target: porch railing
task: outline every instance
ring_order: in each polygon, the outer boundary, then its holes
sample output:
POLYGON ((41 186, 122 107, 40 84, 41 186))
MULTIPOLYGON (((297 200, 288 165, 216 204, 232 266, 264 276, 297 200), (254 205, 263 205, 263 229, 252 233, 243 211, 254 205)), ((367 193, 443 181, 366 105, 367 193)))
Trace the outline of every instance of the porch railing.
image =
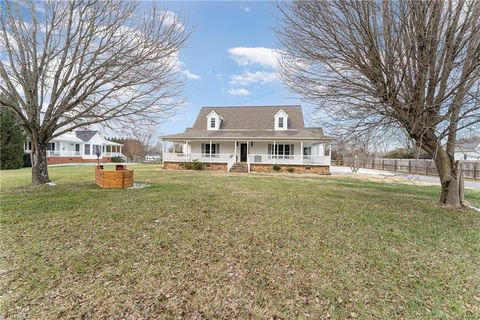
POLYGON ((231 171, 230 170, 236 162, 236 158, 234 154, 230 155, 230 158, 227 163, 227 172, 231 171))
POLYGON ((63 151, 47 150, 47 156, 54 157, 67 157, 71 156, 78 157, 82 155, 80 151, 63 151))
MULTIPOLYGON (((65 151, 47 150, 47 156, 52 157, 76 157, 89 156, 87 157, 93 156, 97 157, 96 156, 95 154, 89 155, 82 154, 82 152, 78 151, 65 151)), ((106 152, 101 154, 101 156, 106 157, 123 157, 125 156, 121 153, 117 152, 106 152)))
POLYGON ((252 164, 258 163, 261 164, 276 164, 313 165, 330 165, 330 156, 298 155, 280 155, 258 154, 249 154, 248 157, 249 163, 252 164))
MULTIPOLYGON (((313 165, 330 165, 330 156, 298 155, 280 155, 258 154, 249 154, 247 158, 247 165, 249 166, 253 164, 272 164, 313 165)), ((233 166, 237 159, 234 154, 211 154, 193 153, 189 154, 185 153, 165 153, 164 157, 164 161, 171 162, 191 162, 195 160, 205 163, 227 163, 227 165, 233 166)))
POLYGON ((230 159, 235 155, 231 154, 216 154, 194 153, 165 153, 164 157, 164 161, 177 162, 188 162, 197 161, 205 163, 228 163, 230 159))

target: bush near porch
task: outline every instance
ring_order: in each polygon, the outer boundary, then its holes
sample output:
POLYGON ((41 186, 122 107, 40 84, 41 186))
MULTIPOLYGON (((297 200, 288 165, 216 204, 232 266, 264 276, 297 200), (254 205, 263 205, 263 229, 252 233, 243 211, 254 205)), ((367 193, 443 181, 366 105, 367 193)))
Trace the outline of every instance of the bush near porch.
MULTIPOLYGON (((135 170, 136 181, 151 185, 145 189, 122 190, 99 190, 94 183, 94 167, 53 167, 49 169, 56 187, 29 188, 30 173, 28 169, 0 172, 1 230, 0 284, 2 299, 0 314, 10 318, 280 318, 343 319, 347 318, 406 319, 479 318, 480 258, 480 214, 472 211, 449 211, 436 207, 439 188, 380 183, 327 176, 315 177, 296 175, 229 175, 222 173, 158 170, 158 165, 128 166, 135 170)), ((480 192, 467 189, 467 199, 480 207, 480 192)))

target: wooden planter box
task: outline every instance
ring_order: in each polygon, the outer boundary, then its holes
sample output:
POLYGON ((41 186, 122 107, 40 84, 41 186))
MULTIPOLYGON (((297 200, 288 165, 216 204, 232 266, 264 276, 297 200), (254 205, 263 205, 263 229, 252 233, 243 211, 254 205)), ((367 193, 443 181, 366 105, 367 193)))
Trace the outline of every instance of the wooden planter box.
POLYGON ((133 186, 133 170, 128 169, 123 165, 116 165, 116 169, 114 170, 105 171, 103 165, 96 166, 96 184, 102 188, 113 189, 121 189, 128 188, 133 186))

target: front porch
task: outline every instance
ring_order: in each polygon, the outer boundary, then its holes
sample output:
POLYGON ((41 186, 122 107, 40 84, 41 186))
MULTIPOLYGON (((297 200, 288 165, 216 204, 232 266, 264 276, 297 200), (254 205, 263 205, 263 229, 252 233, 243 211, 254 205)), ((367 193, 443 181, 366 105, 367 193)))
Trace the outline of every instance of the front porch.
POLYGON ((223 166, 215 165, 215 170, 223 170, 230 171, 235 164, 245 164, 249 172, 252 171, 271 171, 274 165, 283 166, 278 170, 293 168, 298 171, 311 170, 313 173, 312 167, 322 167, 321 173, 329 173, 331 154, 329 141, 293 141, 289 140, 275 141, 246 140, 246 141, 237 140, 233 141, 191 141, 193 140, 181 141, 164 141, 163 157, 166 167, 176 167, 168 164, 173 164, 190 163, 196 161, 206 164, 206 168, 212 168, 211 164, 223 164, 223 166))

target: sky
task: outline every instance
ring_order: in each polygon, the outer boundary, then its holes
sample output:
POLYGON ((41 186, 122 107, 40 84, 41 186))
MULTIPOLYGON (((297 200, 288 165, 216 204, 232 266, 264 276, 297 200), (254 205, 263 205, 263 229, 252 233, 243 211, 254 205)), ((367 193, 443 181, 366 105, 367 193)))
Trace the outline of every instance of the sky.
POLYGON ((301 104, 301 100, 293 98, 294 94, 284 87, 276 75, 276 57, 278 57, 278 48, 273 29, 277 21, 275 9, 271 2, 158 2, 162 9, 172 11, 179 17, 188 21, 187 26, 192 32, 186 46, 180 53, 182 73, 186 80, 183 93, 188 102, 179 109, 176 115, 161 125, 160 132, 164 134, 183 132, 186 127, 192 126, 199 111, 202 106, 268 105, 289 104, 301 104))

